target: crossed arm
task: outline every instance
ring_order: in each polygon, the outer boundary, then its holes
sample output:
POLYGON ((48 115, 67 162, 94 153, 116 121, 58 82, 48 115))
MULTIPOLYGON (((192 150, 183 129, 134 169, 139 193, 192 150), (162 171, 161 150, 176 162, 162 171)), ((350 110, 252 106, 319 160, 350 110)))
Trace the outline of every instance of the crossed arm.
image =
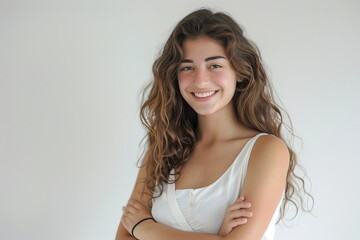
MULTIPOLYGON (((145 237, 139 235, 142 233, 148 235, 151 230, 153 226, 150 225, 144 226, 143 222, 148 221, 155 222, 150 213, 149 209, 139 201, 131 199, 128 203, 127 207, 123 207, 123 215, 122 222, 127 231, 141 240, 145 237), (145 229, 141 228, 145 227, 145 229)), ((248 218, 252 216, 251 212, 246 210, 252 205, 250 203, 243 201, 246 199, 243 197, 239 197, 232 205, 228 207, 222 226, 218 234, 223 237, 229 234, 235 227, 246 223, 248 218)), ((158 234, 154 233, 154 238, 158 234)))
MULTIPOLYGON (((250 209, 253 216, 243 225, 238 225, 225 236, 222 234, 217 235, 204 233, 197 233, 178 230, 163 224, 157 223, 153 221, 146 221, 138 225, 134 234, 138 239, 145 240, 166 240, 170 239, 177 240, 193 239, 204 240, 232 239, 251 240, 261 239, 275 211, 284 190, 289 161, 289 154, 286 145, 278 138, 271 135, 259 137, 254 146, 250 157, 247 174, 241 195, 246 196, 246 200, 252 203, 250 209)), ((151 217, 150 212, 141 201, 138 194, 143 186, 137 185, 126 208, 127 213, 124 214, 117 233, 116 240, 128 240, 133 239, 129 233, 134 225, 143 218, 151 217)), ((145 176, 145 172, 142 168, 139 172, 138 181, 145 176)), ((230 227, 226 223, 222 227, 230 227)))

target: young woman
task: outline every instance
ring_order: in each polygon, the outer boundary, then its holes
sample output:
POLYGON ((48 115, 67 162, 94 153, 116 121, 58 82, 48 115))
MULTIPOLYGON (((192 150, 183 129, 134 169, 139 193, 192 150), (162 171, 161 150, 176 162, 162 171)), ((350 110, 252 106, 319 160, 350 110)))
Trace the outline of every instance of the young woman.
POLYGON ((178 23, 165 45, 161 55, 153 65, 154 80, 141 109, 141 120, 148 130, 146 150, 133 192, 128 203, 124 208, 116 239, 121 240, 138 238, 142 240, 229 239, 249 240, 262 239, 273 239, 275 225, 285 206, 290 202, 299 207, 294 196, 297 192, 295 180, 300 180, 300 187, 304 182, 293 173, 297 163, 295 154, 284 140, 282 133, 283 120, 281 111, 274 101, 268 79, 263 67, 258 49, 243 35, 243 31, 233 19, 224 13, 214 13, 205 9, 192 12, 178 23))

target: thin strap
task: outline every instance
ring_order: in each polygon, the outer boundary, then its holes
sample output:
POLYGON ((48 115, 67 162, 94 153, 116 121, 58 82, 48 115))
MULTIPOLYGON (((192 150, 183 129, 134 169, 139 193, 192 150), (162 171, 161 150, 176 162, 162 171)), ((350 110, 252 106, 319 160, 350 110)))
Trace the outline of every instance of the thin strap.
MULTIPOLYGON (((247 169, 248 162, 254 145, 258 138, 265 135, 269 135, 266 133, 259 133, 253 137, 249 140, 246 143, 243 148, 238 155, 235 160, 232 166, 232 167, 236 169, 240 169, 241 164, 242 165, 246 167, 242 168, 246 171, 247 169)), ((244 172, 245 175, 244 176, 246 175, 246 172, 244 172)))

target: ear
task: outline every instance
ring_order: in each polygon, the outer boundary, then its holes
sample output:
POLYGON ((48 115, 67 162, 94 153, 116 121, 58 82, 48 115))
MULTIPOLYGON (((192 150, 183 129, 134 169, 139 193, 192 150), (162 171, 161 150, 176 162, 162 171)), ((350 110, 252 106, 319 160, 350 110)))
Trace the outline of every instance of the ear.
POLYGON ((236 82, 236 87, 237 91, 243 91, 247 88, 249 84, 249 80, 244 77, 239 77, 236 82))
POLYGON ((236 79, 237 83, 242 83, 244 81, 244 77, 240 75, 237 75, 236 77, 237 81, 236 79))

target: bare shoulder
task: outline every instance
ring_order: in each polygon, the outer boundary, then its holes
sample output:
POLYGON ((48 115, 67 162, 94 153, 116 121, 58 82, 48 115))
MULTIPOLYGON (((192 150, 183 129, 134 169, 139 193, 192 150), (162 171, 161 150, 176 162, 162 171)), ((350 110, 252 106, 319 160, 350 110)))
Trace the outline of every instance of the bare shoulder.
POLYGON ((288 148, 285 142, 280 138, 274 135, 269 134, 269 135, 260 136, 255 143, 252 150, 250 161, 251 163, 256 165, 259 164, 267 166, 268 165, 272 165, 272 168, 277 166, 282 167, 288 167, 290 156, 288 148))
POLYGON ((286 144, 282 139, 273 135, 263 135, 258 138, 254 144, 250 157, 246 175, 243 187, 240 194, 245 197, 251 204, 250 210, 252 211, 253 215, 245 225, 235 228, 230 235, 232 235, 238 239, 259 239, 263 236, 266 229, 275 213, 276 209, 280 202, 286 186, 286 181, 289 164, 289 152, 286 144))

